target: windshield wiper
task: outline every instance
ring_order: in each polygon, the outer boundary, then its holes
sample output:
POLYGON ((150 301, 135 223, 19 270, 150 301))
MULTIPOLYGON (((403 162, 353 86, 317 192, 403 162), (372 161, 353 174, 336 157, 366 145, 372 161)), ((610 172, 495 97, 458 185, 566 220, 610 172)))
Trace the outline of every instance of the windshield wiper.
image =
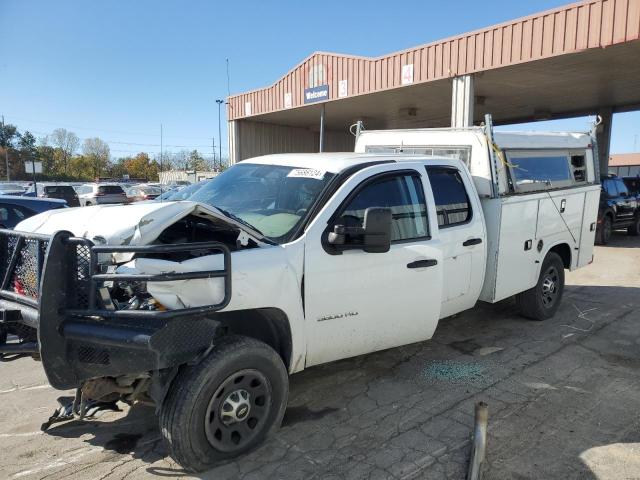
POLYGON ((264 239, 268 239, 259 229, 237 216, 232 213, 225 210, 219 207, 215 206, 214 206, 216 209, 226 216, 248 227, 257 233, 264 239))

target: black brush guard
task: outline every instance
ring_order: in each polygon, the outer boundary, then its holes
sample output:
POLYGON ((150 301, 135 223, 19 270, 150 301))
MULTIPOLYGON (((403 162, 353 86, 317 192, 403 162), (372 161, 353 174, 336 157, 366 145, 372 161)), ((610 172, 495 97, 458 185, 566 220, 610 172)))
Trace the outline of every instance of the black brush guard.
POLYGON ((231 255, 227 246, 218 242, 208 242, 172 245, 126 246, 97 246, 87 239, 73 237, 71 233, 62 231, 46 235, 0 229, 0 327, 5 333, 4 338, 0 329, 0 357, 30 354, 39 355, 50 383, 54 388, 65 389, 76 387, 89 378, 134 374, 176 366, 191 361, 208 348, 219 333, 220 324, 212 314, 228 305, 231 297, 231 255), (104 308, 98 294, 99 286, 111 281, 159 282, 211 278, 222 278, 224 282, 224 297, 220 303, 189 308, 166 310, 115 310, 104 308), (182 273, 165 273, 156 275, 101 273, 97 255, 108 256, 113 253, 152 255, 156 258, 166 254, 181 252, 217 253, 223 255, 224 269, 182 273), (36 331, 38 340, 6 343, 6 331, 36 331))

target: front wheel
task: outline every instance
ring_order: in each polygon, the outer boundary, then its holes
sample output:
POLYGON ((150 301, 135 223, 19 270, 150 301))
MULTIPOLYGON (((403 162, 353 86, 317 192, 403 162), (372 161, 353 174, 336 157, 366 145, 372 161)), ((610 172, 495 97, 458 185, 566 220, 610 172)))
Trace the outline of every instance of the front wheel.
POLYGON ((517 295, 516 300, 518 306, 521 314, 525 317, 534 320, 545 320, 554 316, 560 304, 562 298, 564 287, 564 265, 560 256, 554 252, 549 252, 544 259, 537 284, 532 288, 517 295))
POLYGON ((270 346, 248 337, 230 336, 221 341, 209 355, 197 365, 182 367, 172 385, 160 411, 160 427, 170 455, 184 468, 193 472, 200 472, 209 469, 219 462, 230 459, 248 451, 257 446, 280 425, 286 408, 288 393, 288 374, 280 357, 270 346))

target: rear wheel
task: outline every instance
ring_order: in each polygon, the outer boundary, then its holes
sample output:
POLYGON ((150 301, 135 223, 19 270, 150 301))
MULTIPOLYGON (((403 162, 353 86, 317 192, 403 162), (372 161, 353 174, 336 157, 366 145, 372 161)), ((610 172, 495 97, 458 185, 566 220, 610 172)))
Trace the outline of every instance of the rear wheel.
POLYGON ((554 252, 549 252, 543 262, 540 273, 539 279, 535 287, 517 295, 516 299, 520 312, 523 316, 533 320, 545 320, 554 316, 560 304, 562 298, 564 287, 564 265, 560 256, 554 252))
POLYGON ((288 377, 286 369, 279 355, 269 346, 259 341, 245 337, 230 336, 220 341, 219 345, 198 365, 182 367, 173 383, 161 408, 160 419, 161 430, 170 455, 188 471, 199 472, 209 469, 219 462, 233 458, 257 446, 280 425, 286 408, 288 393, 288 377))
POLYGON ((608 215, 604 215, 603 219, 599 229, 597 232, 597 237, 596 239, 598 244, 602 245, 606 245, 610 240, 612 233, 613 228, 612 221, 611 217, 608 215))
POLYGON ((627 230, 628 234, 628 235, 635 236, 640 236, 640 215, 637 215, 632 225, 629 226, 627 230))

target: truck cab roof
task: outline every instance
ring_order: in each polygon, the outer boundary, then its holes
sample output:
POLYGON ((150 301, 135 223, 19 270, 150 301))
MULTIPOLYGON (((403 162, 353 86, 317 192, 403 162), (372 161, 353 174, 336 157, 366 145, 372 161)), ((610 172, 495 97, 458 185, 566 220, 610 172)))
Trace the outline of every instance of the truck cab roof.
POLYGON ((299 153, 277 154, 268 155, 252 158, 245 161, 246 163, 270 165, 278 165, 292 167, 298 167, 302 169, 313 169, 325 172, 338 173, 347 168, 357 165, 373 162, 380 162, 384 161, 393 162, 424 160, 432 161, 436 163, 440 163, 451 164, 451 162, 458 162, 458 160, 450 158, 411 154, 369 154, 345 152, 343 153, 299 153))

